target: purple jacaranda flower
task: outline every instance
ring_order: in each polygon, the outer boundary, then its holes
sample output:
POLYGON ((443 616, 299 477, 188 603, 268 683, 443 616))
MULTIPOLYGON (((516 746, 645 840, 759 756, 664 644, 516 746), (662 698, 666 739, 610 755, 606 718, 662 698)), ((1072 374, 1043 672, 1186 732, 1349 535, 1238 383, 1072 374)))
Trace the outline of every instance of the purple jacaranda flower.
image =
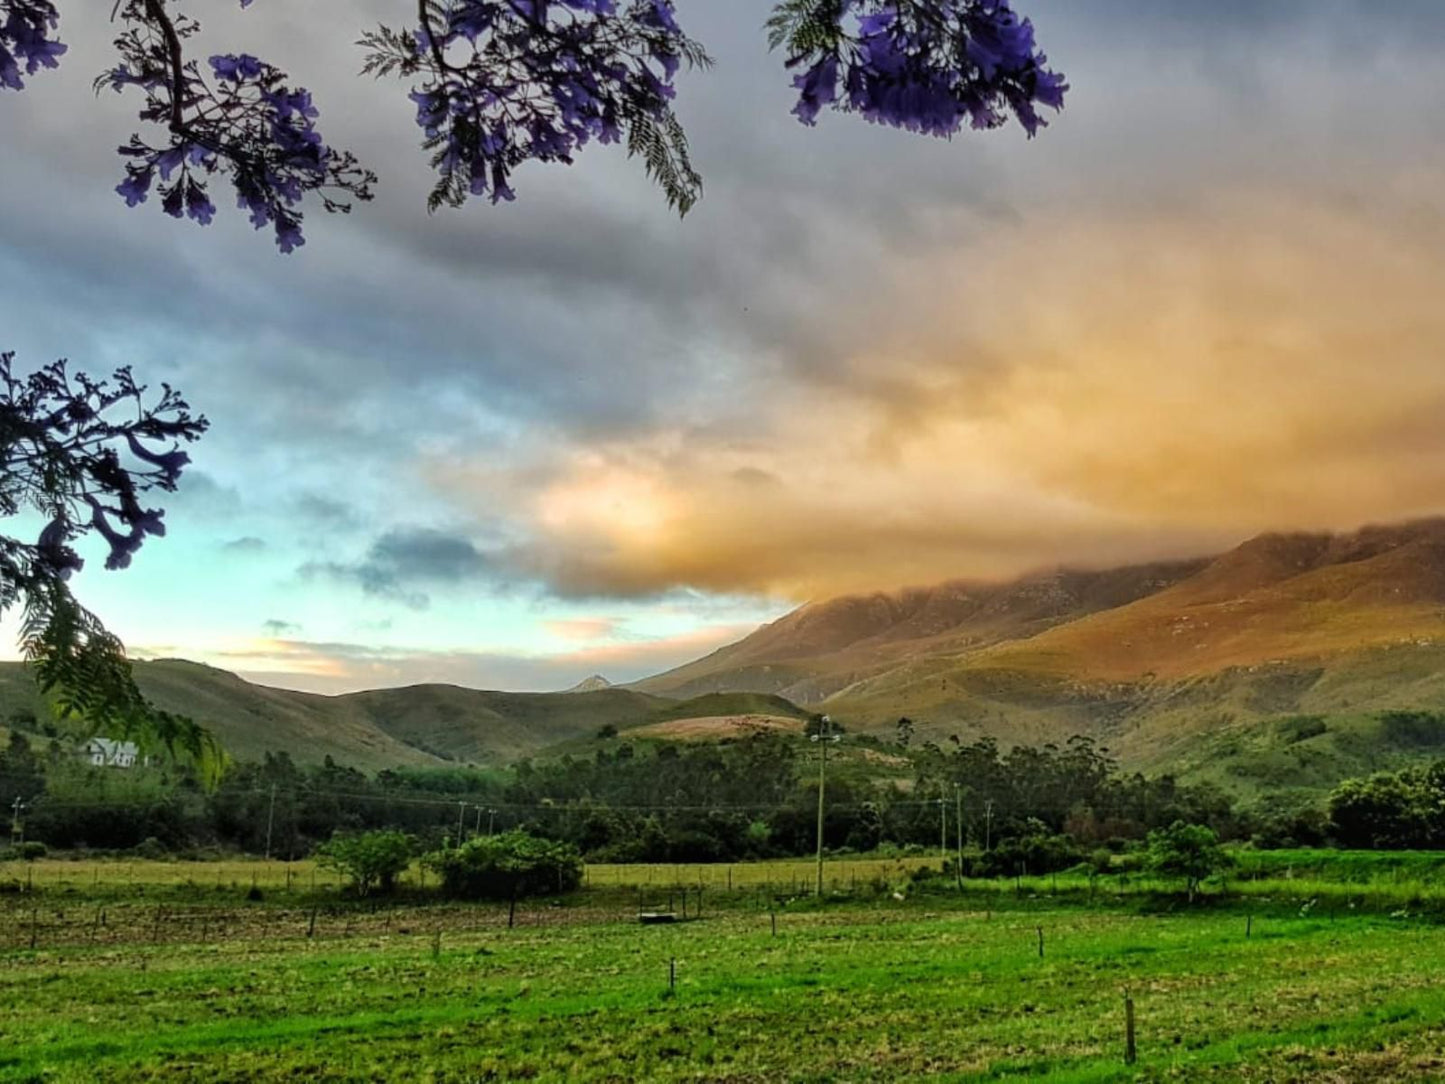
POLYGON ((159 170, 162 180, 169 180, 171 173, 185 161, 187 148, 183 143, 169 148, 157 155, 154 161, 155 167, 159 170))
POLYGON ((115 191, 125 199, 127 206, 133 207, 145 201, 154 176, 153 170, 148 169, 128 173, 126 179, 116 186, 115 191))
POLYGON ((264 71, 264 64, 257 58, 248 54, 228 54, 211 56, 208 60, 216 78, 239 82, 258 79, 264 71))
POLYGON ((138 458, 160 469, 163 475, 163 480, 172 484, 178 480, 183 468, 191 461, 188 454, 178 449, 158 453, 148 449, 132 432, 126 432, 126 439, 131 452, 138 458))
MULTIPOLYGON (((516 197, 509 178, 517 165, 528 159, 569 162, 576 151, 592 140, 614 144, 622 138, 625 116, 657 133, 673 131, 669 104, 676 92, 672 82, 692 46, 679 30, 670 0, 636 0, 626 5, 604 0, 458 0, 443 28, 425 24, 415 31, 417 41, 449 51, 440 63, 424 47, 414 59, 429 79, 412 90, 417 122, 432 143, 433 165, 442 177, 433 198, 460 204, 466 197, 487 195, 496 203, 516 197)), ((685 159, 685 147, 674 146, 674 155, 685 159)))
POLYGON ((275 233, 277 245, 281 252, 289 254, 306 243, 304 238, 299 220, 292 216, 284 214, 278 214, 275 219, 275 233))
POLYGON ((663 30, 671 34, 680 33, 679 27, 676 21, 674 8, 671 0, 647 0, 647 6, 644 13, 644 19, 663 30))
POLYGON ((507 182, 507 175, 503 166, 499 163, 493 163, 492 168, 493 179, 492 184, 492 203, 495 204, 500 201, 515 201, 515 193, 507 182))
POLYGON ((435 92, 414 91, 408 96, 417 106, 416 123, 424 129, 428 136, 435 136, 447 118, 449 111, 447 99, 443 94, 435 92))
POLYGON ((144 532, 138 528, 126 533, 118 532, 110 522, 107 510, 94 498, 87 495, 86 499, 92 509, 91 525, 106 541, 111 549, 104 565, 108 570, 127 569, 135 552, 139 550, 144 540, 144 532))
POLYGON ((22 90, 25 86, 15 57, 0 42, 0 87, 18 90, 22 90))
MULTIPOLYGON (((496 24, 498 13, 494 2, 490 0, 471 0, 453 7, 448 29, 450 34, 475 42, 478 37, 490 31, 496 24)), ((415 35, 419 50, 425 52, 430 50, 432 44, 430 34, 423 28, 417 30, 415 35)))
POLYGON ((0 9, 7 16, 0 25, 0 88, 24 90, 24 80, 21 74, 22 63, 26 74, 34 76, 41 68, 52 69, 58 67, 60 57, 67 53, 67 46, 51 35, 58 25, 58 11, 49 0, 8 0, 0 9))
POLYGON ((36 545, 37 555, 49 570, 64 580, 68 580, 72 573, 83 569, 84 561, 67 543, 70 530, 69 521, 62 516, 56 516, 43 528, 36 545))
POLYGON ((933 136, 951 137, 966 121, 976 128, 997 128, 1011 112, 1031 136, 1043 123, 1038 107, 1061 108, 1068 87, 1063 77, 1046 69, 1046 56, 1036 48, 1032 24, 1014 13, 1008 0, 932 0, 920 6, 904 6, 893 0, 850 0, 838 10, 838 17, 852 16, 853 34, 839 26, 841 46, 817 46, 789 58, 790 66, 808 61, 809 67, 793 81, 800 97, 794 112, 803 123, 813 124, 823 104, 862 114, 867 120, 933 136), (845 90, 841 99, 833 90, 840 76, 845 90), (838 70, 828 65, 829 56, 840 57, 838 70))
POLYGON ((799 100, 793 111, 802 122, 811 126, 815 124, 817 115, 821 108, 836 100, 840 58, 834 53, 825 56, 806 71, 794 79, 794 86, 800 90, 799 100))
POLYGON ((215 216, 215 204, 212 204, 211 199, 199 185, 186 185, 185 194, 185 207, 186 217, 202 225, 210 225, 212 220, 215 216))

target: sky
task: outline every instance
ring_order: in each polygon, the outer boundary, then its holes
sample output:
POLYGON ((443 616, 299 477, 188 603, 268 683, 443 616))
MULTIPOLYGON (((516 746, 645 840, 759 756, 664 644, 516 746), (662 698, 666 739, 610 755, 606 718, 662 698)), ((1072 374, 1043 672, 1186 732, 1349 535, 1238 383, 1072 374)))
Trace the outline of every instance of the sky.
POLYGON ((1065 110, 1032 141, 1016 126, 936 141, 829 113, 808 129, 791 116, 790 76, 764 45, 765 0, 677 0, 682 24, 712 50, 715 69, 681 76, 678 106, 706 184, 703 202, 682 222, 619 148, 587 148, 572 167, 528 165, 515 175, 516 203, 426 214, 428 174, 405 84, 358 79, 358 33, 379 20, 405 21, 405 3, 206 7, 197 52, 254 51, 315 91, 322 131, 380 173, 379 198, 347 217, 308 213, 306 246, 287 258, 228 205, 207 229, 121 202, 116 148, 135 128, 135 98, 91 92, 114 28, 67 14, 65 64, 0 99, 0 327, 22 370, 61 356, 92 372, 130 363, 145 381, 173 383, 213 422, 167 511, 168 537, 148 543, 128 571, 106 573, 97 547, 75 589, 139 657, 184 656, 280 686, 327 692, 430 681, 519 690, 562 689, 595 672, 623 682, 696 658, 805 601, 847 592, 1216 552, 1266 530, 1339 529, 1445 512, 1445 65, 1445 5, 1429 0, 1019 0, 1051 61, 1072 83, 1065 110))

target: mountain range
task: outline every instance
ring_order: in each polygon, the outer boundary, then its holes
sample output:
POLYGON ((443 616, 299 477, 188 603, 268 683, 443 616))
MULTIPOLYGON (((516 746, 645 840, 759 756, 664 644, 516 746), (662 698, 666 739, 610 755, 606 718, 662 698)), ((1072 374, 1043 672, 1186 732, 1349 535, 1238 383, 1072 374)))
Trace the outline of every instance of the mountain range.
MULTIPOLYGON (((1419 725, 1445 709, 1445 518, 1335 534, 1273 534, 1257 537, 1222 555, 1101 570, 1056 570, 998 584, 956 581, 925 588, 842 597, 806 605, 703 658, 624 688, 595 675, 565 693, 502 693, 433 685, 325 696, 260 687, 220 670, 177 659, 138 664, 137 680, 158 707, 191 715, 212 728, 235 757, 250 758, 283 748, 300 761, 333 758, 365 769, 404 764, 497 764, 589 738, 605 725, 659 736, 732 732, 746 717, 777 722, 824 710, 853 730, 891 733, 901 715, 913 720, 919 740, 989 736, 1003 744, 1061 742, 1076 734, 1090 735, 1130 767, 1214 779, 1236 789, 1321 785, 1351 773, 1445 750, 1445 724, 1419 725), (1398 712, 1417 712, 1415 724, 1400 727, 1398 712), (657 725, 682 719, 702 721, 687 727, 657 725)), ((19 664, 0 664, 0 716, 38 708, 35 689, 19 664)))
MULTIPOLYGON (((1383 730, 1385 713, 1445 709, 1445 519, 1432 519, 1341 534, 1268 534, 1219 556, 1098 571, 1054 571, 999 585, 956 581, 928 588, 841 598, 807 605, 702 659, 633 686, 657 695, 690 696, 707 690, 746 690, 788 696, 867 730, 886 729, 907 715, 921 735, 992 736, 1004 744, 1062 742, 1075 733, 1093 736, 1129 766, 1215 776, 1232 786, 1264 764, 1260 787, 1279 767, 1270 734, 1297 735, 1299 715, 1324 719, 1322 732, 1292 742, 1293 779, 1309 779, 1312 757, 1323 776, 1393 764, 1397 743, 1383 730)), ((1417 726, 1406 743, 1417 752, 1423 737, 1417 726)))

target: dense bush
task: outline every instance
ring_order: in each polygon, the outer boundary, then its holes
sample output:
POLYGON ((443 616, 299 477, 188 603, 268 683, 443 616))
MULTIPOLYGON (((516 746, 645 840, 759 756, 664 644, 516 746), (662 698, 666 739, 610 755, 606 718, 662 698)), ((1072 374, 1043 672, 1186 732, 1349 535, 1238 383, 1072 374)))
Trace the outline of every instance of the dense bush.
POLYGON ((0 848, 0 861, 32 861, 46 857, 48 850, 44 844, 37 841, 27 841, 8 848, 0 848))
POLYGON ((358 895, 366 896, 374 891, 384 893, 392 891, 398 878, 409 866, 413 853, 413 843, 406 834, 398 831, 373 831, 357 834, 339 834, 316 851, 318 862, 325 867, 336 869, 346 876, 358 895))
POLYGON ((1026 834, 1002 839, 995 848, 974 860, 970 872, 973 876, 992 877, 1047 874, 1071 868, 1085 860, 1086 854, 1069 836, 1049 832, 1044 825, 1034 822, 1026 834))
POLYGON ((570 892, 581 886, 583 863, 579 851, 572 845, 538 838, 521 831, 513 831, 499 835, 474 839, 456 848, 427 855, 425 863, 441 877, 443 890, 449 895, 463 899, 514 899, 530 896, 570 892))

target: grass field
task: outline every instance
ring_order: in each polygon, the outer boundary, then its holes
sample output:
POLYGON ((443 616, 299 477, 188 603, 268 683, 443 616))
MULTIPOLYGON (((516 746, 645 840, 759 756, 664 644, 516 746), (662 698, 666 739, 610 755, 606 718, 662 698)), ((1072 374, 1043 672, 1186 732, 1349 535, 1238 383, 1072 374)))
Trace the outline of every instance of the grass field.
MULTIPOLYGON (((610 867, 613 887, 594 887, 566 900, 528 902, 510 930, 505 907, 438 904, 417 891, 384 906, 346 901, 323 886, 285 889, 263 863, 232 863, 184 882, 150 880, 175 863, 92 863, 132 869, 133 876, 0 895, 0 1080, 674 1080, 734 1082, 908 1080, 1428 1081, 1445 1075, 1445 927, 1392 911, 1357 881, 1354 896, 1377 906, 1322 912, 1285 890, 1292 878, 1243 882, 1275 888, 1189 909, 1168 898, 1101 892, 1092 908, 1080 878, 1047 879, 908 888, 891 863, 875 862, 872 872, 891 883, 883 893, 827 903, 787 895, 779 867, 734 866, 732 892, 721 867, 705 868, 702 918, 669 926, 638 926, 634 915, 649 886, 636 867, 610 867), (1123 1065, 1125 990, 1138 1011, 1138 1064, 1123 1065), (262 900, 246 902, 252 866, 262 900), (784 888, 782 900, 757 888, 766 882, 784 888)), ((659 883, 695 884, 699 867, 680 867, 659 883)))
MULTIPOLYGON (((34 862, 0 861, 0 882, 52 893, 123 895, 132 892, 236 891, 252 887, 298 895, 341 888, 339 874, 308 860, 292 862, 244 860, 198 862, 125 859, 70 859, 46 858, 34 862)), ((816 863, 810 859, 728 864, 686 864, 590 865, 585 878, 588 887, 704 887, 714 889, 770 887, 780 892, 808 892, 816 883, 816 863)), ((938 858, 890 858, 829 859, 825 864, 825 888, 830 891, 852 891, 880 880, 897 881, 921 866, 938 864, 938 858)), ((418 863, 400 878, 403 887, 421 889, 433 882, 418 863)))

